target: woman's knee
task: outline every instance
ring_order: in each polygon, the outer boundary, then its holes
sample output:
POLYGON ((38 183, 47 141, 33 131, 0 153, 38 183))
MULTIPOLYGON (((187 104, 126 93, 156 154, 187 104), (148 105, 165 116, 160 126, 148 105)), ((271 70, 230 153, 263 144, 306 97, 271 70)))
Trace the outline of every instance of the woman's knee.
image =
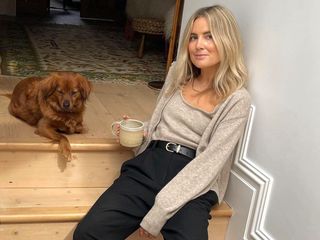
POLYGON ((101 212, 89 213, 77 226, 74 232, 73 236, 73 240, 79 240, 118 239, 124 239, 137 229, 139 225, 139 219, 123 213, 120 211, 105 211, 101 212))
POLYGON ((86 237, 87 236, 88 236, 87 230, 86 229, 88 228, 84 228, 82 224, 80 222, 76 227, 73 234, 73 240, 82 240, 91 239, 86 237))
POLYGON ((102 231, 108 229, 108 221, 103 220, 105 219, 100 218, 98 213, 95 213, 89 212, 79 223, 76 227, 73 236, 73 240, 84 240, 103 239, 100 235, 104 232, 102 231))
POLYGON ((203 196, 189 202, 183 207, 171 218, 167 222, 162 229, 162 233, 165 239, 190 240, 204 240, 208 239, 208 232, 207 230, 209 222, 208 221, 210 217, 210 210, 212 206, 213 201, 211 201, 211 197, 203 196))
POLYGON ((73 240, 87 240, 98 239, 94 237, 97 235, 97 229, 99 232, 100 225, 99 227, 99 223, 93 218, 90 218, 90 219, 86 216, 76 227, 73 234, 73 240))

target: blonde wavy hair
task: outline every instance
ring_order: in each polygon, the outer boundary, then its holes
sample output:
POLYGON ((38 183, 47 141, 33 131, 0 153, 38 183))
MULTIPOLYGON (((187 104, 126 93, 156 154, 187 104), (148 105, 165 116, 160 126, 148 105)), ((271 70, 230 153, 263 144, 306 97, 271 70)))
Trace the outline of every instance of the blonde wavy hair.
POLYGON ((214 77, 213 88, 221 99, 225 99, 236 90, 246 85, 247 79, 247 69, 244 62, 242 50, 242 44, 238 26, 234 17, 228 9, 219 5, 215 5, 210 7, 205 7, 198 10, 192 15, 187 24, 185 29, 174 69, 173 76, 176 80, 169 90, 170 93, 179 88, 191 79, 198 77, 201 73, 200 69, 193 65, 190 59, 188 48, 191 33, 194 21, 199 17, 203 17, 207 20, 211 34, 215 43, 220 59, 220 64, 216 74, 214 77))

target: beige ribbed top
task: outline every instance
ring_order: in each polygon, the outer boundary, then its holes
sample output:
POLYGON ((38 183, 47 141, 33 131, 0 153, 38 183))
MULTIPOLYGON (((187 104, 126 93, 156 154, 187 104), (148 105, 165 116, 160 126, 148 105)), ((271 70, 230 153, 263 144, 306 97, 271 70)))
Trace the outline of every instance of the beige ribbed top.
POLYGON ((192 106, 184 99, 180 90, 176 91, 164 109, 162 115, 161 120, 155 129, 152 135, 152 140, 162 140, 174 142, 191 148, 196 149, 200 141, 202 135, 212 118, 214 112, 208 113, 192 106))

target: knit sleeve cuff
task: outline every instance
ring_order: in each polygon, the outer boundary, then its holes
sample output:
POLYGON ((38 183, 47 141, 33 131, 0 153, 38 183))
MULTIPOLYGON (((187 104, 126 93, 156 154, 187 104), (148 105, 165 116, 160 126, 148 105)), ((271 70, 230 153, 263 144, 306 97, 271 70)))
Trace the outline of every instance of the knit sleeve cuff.
POLYGON ((158 236, 162 228, 166 222, 168 218, 167 214, 159 207, 154 205, 150 210, 145 216, 140 224, 141 227, 154 236, 158 236))

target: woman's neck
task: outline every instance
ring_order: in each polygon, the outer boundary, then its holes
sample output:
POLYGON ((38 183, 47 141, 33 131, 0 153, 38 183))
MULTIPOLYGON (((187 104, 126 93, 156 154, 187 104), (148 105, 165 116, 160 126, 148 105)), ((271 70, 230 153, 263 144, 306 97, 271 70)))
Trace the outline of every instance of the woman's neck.
POLYGON ((202 76, 199 76, 196 78, 191 79, 191 87, 195 92, 200 93, 206 91, 210 89, 212 89, 213 85, 212 83, 212 79, 205 79, 200 77, 202 76))
POLYGON ((205 68, 200 70, 200 75, 198 76, 198 80, 202 82, 206 82, 209 83, 209 82, 213 83, 217 70, 216 68, 205 68))
POLYGON ((192 86, 193 90, 198 91, 196 92, 201 92, 206 90, 211 89, 213 88, 214 74, 214 73, 206 71, 201 71, 200 75, 192 80, 192 86))

